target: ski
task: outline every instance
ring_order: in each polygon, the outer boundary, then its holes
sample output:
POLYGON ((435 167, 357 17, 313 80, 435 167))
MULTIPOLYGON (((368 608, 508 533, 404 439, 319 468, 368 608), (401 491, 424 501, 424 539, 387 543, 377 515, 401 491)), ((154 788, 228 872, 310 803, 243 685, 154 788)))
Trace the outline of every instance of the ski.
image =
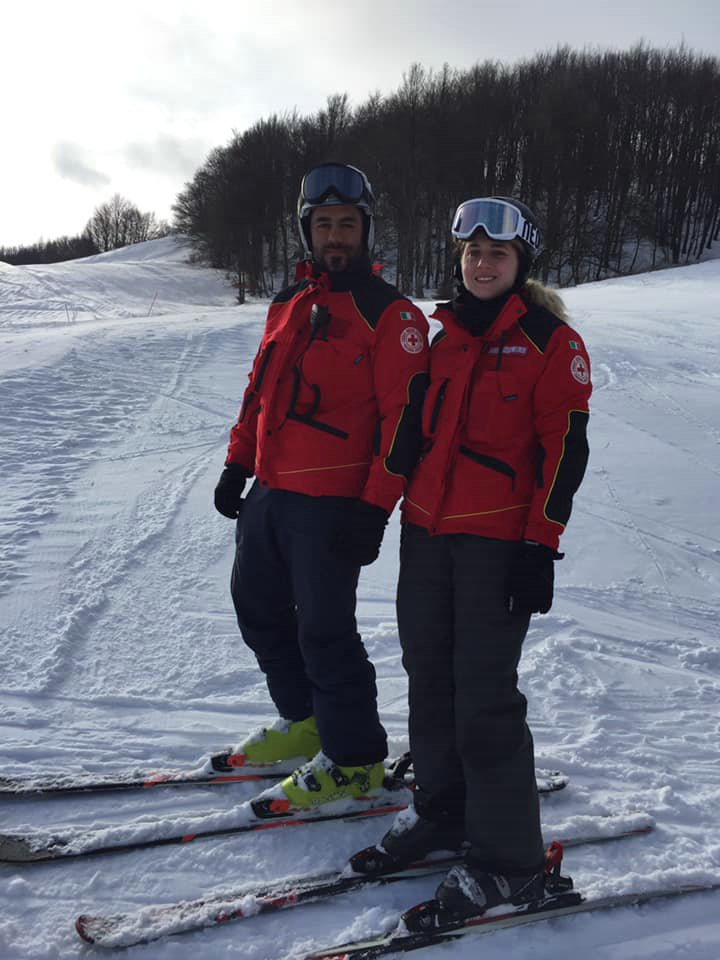
MULTIPOLYGON (((398 812, 409 804, 411 782, 405 779, 410 762, 408 756, 398 759, 388 772, 383 793, 375 797, 324 805, 322 814, 311 810, 288 815, 275 810, 275 804, 259 798, 245 802, 227 812, 184 820, 156 820, 85 830, 77 828, 56 834, 40 832, 28 834, 0 834, 0 863, 32 863, 118 852, 123 852, 172 844, 188 843, 197 840, 335 820, 352 820, 398 812)), ((560 774, 545 774, 538 788, 542 794, 564 789, 568 779, 560 774)))
MULTIPOLYGON (((550 895, 541 902, 525 905, 512 911, 498 912, 451 923, 424 933, 405 933, 401 928, 388 935, 362 941, 356 941, 305 954, 301 960, 368 960, 396 953, 407 952, 453 941, 468 935, 495 932, 502 929, 544 921, 580 913, 588 913, 644 904, 656 900, 720 890, 720 881, 703 884, 683 883, 663 888, 637 890, 633 892, 588 899, 574 891, 550 895)), ((414 912, 433 903, 419 904, 406 913, 414 912)))
MULTIPOLYGON (((344 871, 244 888, 188 901, 145 907, 134 913, 101 916, 82 914, 75 920, 75 928, 82 939, 97 946, 115 948, 150 942, 165 936, 187 932, 231 921, 246 919, 255 915, 324 900, 373 884, 382 885, 443 872, 463 858, 458 852, 449 856, 428 858, 391 873, 371 875, 359 875, 344 871)), ((565 848, 603 843, 647 834, 653 829, 652 820, 641 815, 634 819, 635 826, 627 827, 628 819, 623 817, 620 828, 609 818, 603 822, 604 833, 564 838, 560 841, 565 848)))
POLYGON ((305 757, 264 767, 248 765, 237 761, 245 759, 240 755, 227 752, 211 756, 199 767, 185 771, 145 772, 141 770, 123 771, 108 775, 76 774, 40 775, 29 777, 0 777, 0 797, 56 796, 153 789, 165 787, 210 786, 281 779, 291 774, 295 768, 305 762, 305 757))
POLYGON ((375 797, 327 804, 323 813, 304 811, 289 815, 257 815, 250 800, 228 812, 208 817, 196 817, 181 821, 148 821, 85 831, 78 829, 61 834, 0 834, 0 862, 24 864, 131 851, 175 844, 184 844, 201 839, 235 836, 240 834, 340 820, 349 821, 398 812, 406 807, 410 798, 410 791, 402 785, 395 790, 387 790, 375 797))
MULTIPOLYGON (((160 788, 200 786, 220 786, 229 784, 278 780, 288 776, 306 760, 302 757, 264 767, 245 764, 242 755, 226 752, 210 756, 202 765, 185 771, 145 772, 141 770, 123 771, 108 775, 76 774, 40 775, 29 777, 0 777, 0 798, 54 797, 78 794, 91 794, 122 791, 143 791, 160 788)), ((551 792, 562 789, 568 782, 568 778, 555 771, 536 770, 539 792, 551 792)), ((390 769, 396 761, 387 761, 390 769)))

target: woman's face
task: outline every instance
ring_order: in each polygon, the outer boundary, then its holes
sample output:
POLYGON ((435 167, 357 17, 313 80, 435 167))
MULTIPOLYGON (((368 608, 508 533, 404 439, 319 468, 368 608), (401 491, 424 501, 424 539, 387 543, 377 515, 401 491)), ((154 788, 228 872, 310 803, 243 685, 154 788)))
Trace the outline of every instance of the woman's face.
POLYGON ((519 267, 519 253, 512 241, 499 241, 493 240, 483 233, 472 238, 465 244, 461 259, 461 266, 463 281, 467 290, 478 299, 487 300, 498 296, 510 289, 515 283, 519 267))

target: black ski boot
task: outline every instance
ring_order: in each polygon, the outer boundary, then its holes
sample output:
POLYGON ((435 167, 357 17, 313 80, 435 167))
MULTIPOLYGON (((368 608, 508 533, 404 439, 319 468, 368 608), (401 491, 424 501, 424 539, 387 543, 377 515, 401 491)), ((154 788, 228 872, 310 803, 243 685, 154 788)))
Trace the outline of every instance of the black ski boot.
POLYGON ((464 840, 462 824, 447 818, 442 822, 427 819, 417 814, 414 808, 408 808, 397 815, 392 827, 384 836, 378 845, 361 850, 350 859, 349 867, 353 874, 376 875, 390 873, 422 860, 435 851, 458 852, 462 848, 464 840))
POLYGON ((533 871, 518 873, 491 869, 490 865, 474 863, 471 859, 452 867, 436 890, 435 899, 418 905, 405 913, 402 918, 403 927, 408 933, 425 932, 463 924, 467 919, 481 916, 494 907, 506 905, 511 908, 536 910, 544 903, 572 890, 572 879, 559 875, 563 849, 560 844, 553 843, 546 853, 543 864, 533 871))

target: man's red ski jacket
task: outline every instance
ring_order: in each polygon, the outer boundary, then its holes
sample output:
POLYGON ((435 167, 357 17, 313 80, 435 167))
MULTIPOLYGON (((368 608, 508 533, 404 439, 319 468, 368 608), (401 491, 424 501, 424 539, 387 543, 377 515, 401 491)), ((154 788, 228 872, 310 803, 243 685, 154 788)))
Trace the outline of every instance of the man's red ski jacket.
POLYGON ((269 309, 264 335, 251 372, 236 425, 232 429, 226 464, 240 464, 263 485, 316 496, 359 497, 390 512, 402 494, 421 448, 420 418, 429 357, 427 320, 415 306, 367 267, 344 274, 319 274, 310 262, 302 266, 302 279, 276 297, 269 309))

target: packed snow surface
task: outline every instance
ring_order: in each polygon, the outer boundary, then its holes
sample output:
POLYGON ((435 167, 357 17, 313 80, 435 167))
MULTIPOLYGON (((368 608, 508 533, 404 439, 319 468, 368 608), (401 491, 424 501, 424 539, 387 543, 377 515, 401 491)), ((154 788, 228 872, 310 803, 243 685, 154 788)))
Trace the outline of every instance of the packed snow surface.
MULTIPOLYGON (((187 246, 170 238, 73 263, 5 268, 0 272, 0 625, 3 655, 0 676, 0 775, 192 768, 275 716, 262 677, 237 631, 228 591, 234 526, 212 509, 212 493, 263 324, 267 302, 239 305, 222 274, 186 262, 187 246)), ((566 853, 565 868, 590 896, 720 878, 720 509, 720 261, 570 289, 563 294, 594 361, 590 465, 565 537, 552 612, 533 619, 520 671, 540 766, 569 774, 570 786, 542 802, 546 838, 593 829, 598 817, 649 814, 657 824, 652 835, 566 853)), ((228 892, 240 898, 253 881, 341 869, 350 853, 376 840, 390 822, 387 818, 195 842, 191 845, 26 866, 0 865, 0 957, 4 960, 87 956, 72 927, 76 914, 136 911, 151 903, 228 892)), ((716 960, 720 954, 720 892, 502 932, 442 948, 447 957, 494 960, 677 958, 716 960)), ((437 879, 424 878, 125 950, 129 958, 237 957, 272 960, 392 929, 402 909, 432 894, 437 879)), ((82 797, 0 801, 0 832, 145 823, 227 815, 255 792, 249 784, 82 797)), ((362 572, 358 612, 359 626, 378 673, 380 709, 395 753, 406 747, 406 680, 401 666, 394 603, 399 538, 395 514, 378 562, 362 572)))

